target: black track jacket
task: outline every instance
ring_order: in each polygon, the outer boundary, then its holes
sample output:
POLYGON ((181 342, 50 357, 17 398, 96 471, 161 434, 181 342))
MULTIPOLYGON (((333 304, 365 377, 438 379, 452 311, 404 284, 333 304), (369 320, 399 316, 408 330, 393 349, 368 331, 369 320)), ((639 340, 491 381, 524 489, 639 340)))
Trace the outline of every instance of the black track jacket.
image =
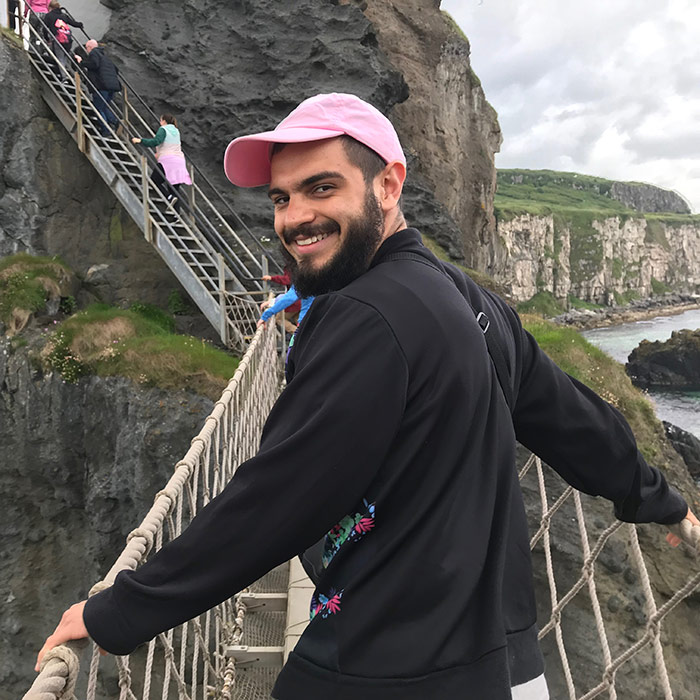
POLYGON ((456 268, 439 262, 422 245, 418 232, 408 228, 385 240, 369 271, 338 292, 317 297, 299 330, 288 360, 288 383, 267 419, 258 455, 242 465, 223 493, 199 513, 187 530, 137 570, 119 573, 113 587, 89 599, 83 616, 91 637, 103 648, 119 655, 228 598, 277 565, 306 550, 325 535, 322 572, 311 605, 311 621, 277 681, 273 695, 280 700, 509 700, 511 686, 541 673, 541 659, 535 637, 535 612, 525 514, 514 463, 516 438, 556 468, 575 488, 613 500, 618 518, 633 521, 679 522, 686 515, 687 504, 639 454, 629 427, 618 411, 558 369, 521 327, 516 314, 497 297, 481 289, 456 268), (466 299, 488 315, 508 360, 515 402, 511 416, 474 314, 466 299), (396 251, 414 251, 432 264, 408 260, 381 262, 396 251))

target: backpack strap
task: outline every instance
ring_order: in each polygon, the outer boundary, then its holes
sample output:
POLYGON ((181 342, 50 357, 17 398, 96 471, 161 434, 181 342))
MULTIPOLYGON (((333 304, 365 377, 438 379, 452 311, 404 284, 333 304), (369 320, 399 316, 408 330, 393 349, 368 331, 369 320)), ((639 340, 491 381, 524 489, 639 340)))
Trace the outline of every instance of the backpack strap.
MULTIPOLYGON (((474 313, 476 320, 484 335, 490 358, 495 369, 498 380, 510 411, 513 412, 513 395, 508 368, 505 356, 498 340, 497 334, 493 331, 489 334, 490 321, 487 315, 482 311, 477 311, 466 296, 462 295, 474 313)), ((423 264, 442 273, 454 283, 451 277, 443 270, 426 258, 416 253, 407 251, 389 254, 380 261, 385 262, 400 260, 412 260, 423 264)))

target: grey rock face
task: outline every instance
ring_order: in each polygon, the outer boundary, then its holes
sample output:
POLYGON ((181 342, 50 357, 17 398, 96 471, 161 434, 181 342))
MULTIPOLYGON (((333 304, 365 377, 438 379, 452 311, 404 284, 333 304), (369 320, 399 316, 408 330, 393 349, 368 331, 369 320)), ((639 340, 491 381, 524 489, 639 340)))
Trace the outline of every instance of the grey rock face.
MULTIPOLYGON (((406 27, 404 53, 422 44, 421 53, 413 58, 414 65, 431 52, 430 62, 420 73, 415 66, 409 68, 394 40, 382 34, 397 11, 393 3, 331 3, 314 0, 286 4, 272 1, 216 3, 211 0, 181 3, 173 1, 132 3, 108 1, 113 11, 111 28, 105 38, 109 51, 155 112, 174 112, 180 121, 185 151, 203 170, 258 237, 271 235, 272 213, 264 191, 233 188, 222 172, 223 151, 234 136, 270 129, 305 97, 321 92, 352 92, 369 101, 394 120, 405 148, 412 156, 402 207, 410 224, 442 239, 460 261, 465 257, 465 241, 461 231, 483 230, 484 211, 489 211, 488 198, 476 207, 471 192, 488 191, 494 178, 492 142, 475 132, 480 107, 472 108, 474 86, 469 82, 468 45, 462 41, 461 53, 450 64, 459 65, 459 70, 447 71, 444 64, 454 52, 440 50, 441 42, 450 39, 450 48, 458 43, 446 29, 436 3, 419 2, 421 23, 406 27), (490 153, 491 165, 470 176, 470 185, 462 187, 467 161, 480 152, 490 153), (441 90, 453 94, 457 86, 468 111, 455 104, 450 112, 441 113, 441 90), (448 182, 460 196, 447 200, 435 191, 437 184, 448 182), (469 148, 451 145, 453 135, 461 134, 469 148), (435 22, 443 34, 424 33, 435 22), (451 74, 449 91, 440 71, 451 74), (458 209, 465 201, 469 201, 469 214, 458 209), (448 152, 449 174, 444 172, 448 152), (473 215, 478 209, 479 225, 473 215)), ((481 106, 498 130, 490 107, 481 106)))
POLYGON ((86 595, 90 587, 104 575, 124 545, 126 535, 139 523, 152 503, 155 493, 162 488, 213 406, 211 400, 183 392, 172 393, 140 387, 125 379, 84 378, 77 384, 66 384, 55 374, 44 376, 33 368, 25 349, 14 352, 4 339, 0 343, 0 538, 0 599, 3 611, 0 621, 0 700, 14 700, 22 695, 34 679, 33 659, 65 608, 86 595))
POLYGON ((666 421, 663 421, 665 432, 674 449, 679 453, 686 465, 691 475, 697 479, 700 478, 700 440, 692 434, 666 421))
POLYGON ((400 70, 409 88, 408 98, 396 106, 392 114, 403 143, 417 155, 409 165, 409 182, 414 175, 419 175, 427 181, 456 224, 452 226, 428 218, 407 198, 404 207, 409 220, 443 243, 455 258, 478 270, 488 271, 487 243, 494 237, 493 201, 496 179, 494 159, 502 140, 496 114, 486 99, 480 83, 470 66, 470 46, 459 30, 439 9, 440 3, 433 0, 368 0, 364 12, 373 23, 381 48, 395 67, 400 70))
POLYGON ((664 189, 651 185, 639 183, 613 182, 608 196, 621 202, 626 206, 634 210, 642 212, 662 212, 682 214, 690 214, 691 210, 686 200, 676 192, 664 189))

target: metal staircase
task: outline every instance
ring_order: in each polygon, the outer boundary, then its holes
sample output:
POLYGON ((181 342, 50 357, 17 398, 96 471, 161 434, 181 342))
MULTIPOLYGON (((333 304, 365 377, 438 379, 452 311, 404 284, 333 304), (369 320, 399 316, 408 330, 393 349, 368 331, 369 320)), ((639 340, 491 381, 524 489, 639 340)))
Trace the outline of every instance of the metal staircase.
POLYGON ((189 164, 193 182, 184 201, 179 202, 179 212, 151 179, 150 172, 156 164, 154 156, 132 145, 131 136, 154 134, 146 119, 155 124, 159 120, 122 76, 123 89, 120 108, 109 105, 120 123, 117 131, 107 124, 95 108, 90 94, 94 89, 71 56, 59 45, 68 68, 57 60, 43 32, 25 22, 22 32, 30 60, 39 77, 42 96, 92 165, 139 227, 147 241, 153 245, 195 303, 218 332, 223 343, 239 352, 244 350, 253 334, 259 314, 258 303, 266 292, 260 279, 270 265, 279 271, 277 263, 268 257, 263 247, 246 227, 248 243, 244 242, 198 184, 201 179, 211 194, 241 225, 240 219, 196 166, 189 164), (257 248, 258 258, 250 248, 257 248))

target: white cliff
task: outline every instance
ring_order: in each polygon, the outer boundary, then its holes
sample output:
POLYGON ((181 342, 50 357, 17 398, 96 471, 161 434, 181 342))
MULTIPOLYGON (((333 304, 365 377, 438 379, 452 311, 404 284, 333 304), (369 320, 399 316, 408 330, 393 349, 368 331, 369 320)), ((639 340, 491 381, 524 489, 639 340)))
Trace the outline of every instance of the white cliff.
POLYGON ((497 233, 489 250, 488 272, 502 284, 516 301, 528 300, 538 292, 546 291, 563 301, 571 296, 594 303, 608 304, 625 299, 649 297, 663 289, 695 294, 700 286, 700 225, 688 217, 688 224, 675 217, 653 217, 613 216, 597 219, 583 215, 570 222, 557 215, 537 216, 524 214, 497 221, 497 233))

